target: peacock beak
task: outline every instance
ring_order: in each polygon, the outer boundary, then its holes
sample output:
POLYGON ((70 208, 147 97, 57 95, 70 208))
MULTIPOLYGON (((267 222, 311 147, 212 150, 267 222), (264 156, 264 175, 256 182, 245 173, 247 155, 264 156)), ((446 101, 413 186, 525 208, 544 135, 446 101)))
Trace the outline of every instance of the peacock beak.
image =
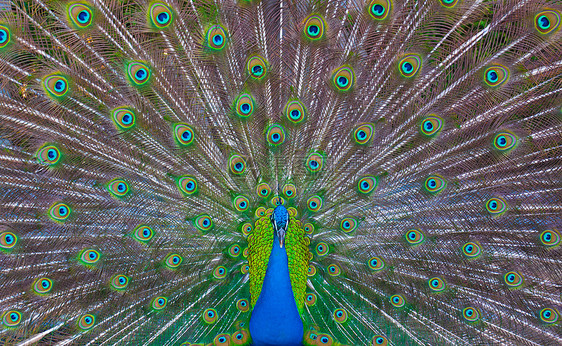
POLYGON ((285 236, 285 230, 281 228, 277 230, 277 234, 279 241, 280 248, 282 248, 284 244, 285 236))

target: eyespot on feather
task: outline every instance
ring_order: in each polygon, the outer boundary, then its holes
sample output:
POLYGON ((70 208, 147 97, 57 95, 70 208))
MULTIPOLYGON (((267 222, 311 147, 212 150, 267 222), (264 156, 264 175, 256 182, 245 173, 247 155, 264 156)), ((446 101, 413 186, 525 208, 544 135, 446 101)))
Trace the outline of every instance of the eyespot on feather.
POLYGON ((422 60, 420 56, 416 54, 408 54, 401 59, 398 64, 399 71, 403 77, 407 78, 411 78, 415 76, 421 68, 422 64, 422 60))
POLYGON ((402 295, 396 294, 392 296, 391 295, 390 300, 391 303, 394 307, 399 308, 404 307, 404 306, 406 302, 405 298, 402 295))
POLYGON ((378 178, 373 176, 365 176, 358 181, 358 189, 361 194, 365 194, 365 195, 369 194, 375 190, 378 185, 378 178))
POLYGON ((446 8, 452 8, 456 6, 458 2, 458 0, 440 0, 441 5, 446 8))
POLYGON ((479 257, 481 254, 481 249, 479 245, 477 243, 473 242, 467 242, 467 243, 463 245, 462 249, 463 253, 467 258, 472 259, 479 257))
POLYGON ((221 280, 225 278, 226 278, 228 272, 226 268, 223 266, 218 266, 213 270, 213 274, 214 278, 221 280))
POLYGON ((559 29, 561 21, 561 16, 559 12, 555 10, 546 10, 540 12, 535 15, 534 20, 534 25, 536 30, 541 34, 546 35, 551 33, 559 29))
POLYGON ((352 68, 348 66, 342 66, 335 70, 332 76, 332 82, 334 86, 338 91, 345 92, 349 91, 353 87, 355 80, 355 76, 352 68))
POLYGON ((504 213, 507 209, 507 204, 503 199, 494 197, 495 198, 490 198, 486 203, 486 208, 489 213, 493 216, 498 216, 504 213))
POLYGON ((53 287, 53 283, 51 279, 44 277, 35 280, 32 287, 36 294, 43 295, 50 293, 53 287))
POLYGON ((87 266, 91 266, 97 263, 99 260, 101 256, 99 252, 93 249, 86 249, 80 252, 79 258, 81 263, 87 266))
POLYGON ((0 234, 0 250, 3 250, 8 251, 13 249, 17 243, 18 242, 18 238, 13 232, 9 231, 5 231, 0 234))
POLYGON ((341 274, 341 270, 339 266, 335 264, 331 264, 327 267, 327 271, 330 276, 338 276, 341 274))
POLYGON ((357 144, 364 145, 368 143, 371 139, 374 133, 374 125, 369 123, 364 123, 366 124, 362 124, 355 129, 353 135, 354 139, 357 144))
POLYGON ((407 232, 405 237, 407 241, 410 245, 418 245, 424 242, 425 238, 424 234, 421 231, 417 229, 412 229, 407 232))
POLYGON ((434 114, 432 114, 422 119, 420 127, 420 130, 422 134, 428 137, 432 137, 436 135, 442 130, 443 126, 443 119, 434 114))
POLYGON ((149 10, 148 17, 149 15, 150 22, 155 28, 159 29, 163 29, 169 27, 173 20, 173 13, 170 7, 160 2, 156 2, 151 4, 149 10))
POLYGON ((266 76, 267 72, 267 65, 265 61, 262 57, 256 55, 249 58, 249 59, 246 66, 248 74, 253 78, 259 80, 263 79, 266 76))
POLYGON ((204 309, 202 316, 205 323, 210 324, 214 324, 217 320, 218 318, 218 314, 215 309, 209 308, 205 310, 204 309))
POLYGON ((468 322, 472 323, 477 322, 480 318, 480 311, 477 309, 473 307, 466 307, 465 309, 464 307, 462 314, 464 319, 468 322))
POLYGON ((138 86, 142 86, 146 84, 150 80, 151 74, 149 67, 145 64, 141 62, 130 62, 127 67, 127 74, 129 79, 133 85, 138 86))
POLYGON ((266 183, 261 183, 257 185, 256 191, 258 196, 262 198, 266 198, 270 196, 271 192, 271 187, 266 183))
POLYGON ((498 87, 508 81, 509 75, 509 70, 505 66, 499 65, 494 65, 489 67, 484 70, 484 80, 487 85, 491 87, 498 87))
POLYGON ((213 51, 220 51, 226 46, 227 38, 226 31, 222 26, 218 25, 212 25, 208 30, 206 36, 206 43, 207 47, 213 51))
POLYGON ((126 196, 130 191, 130 188, 128 184, 125 180, 120 178, 118 178, 111 180, 107 185, 107 189, 113 197, 118 198, 122 198, 126 196))
POLYGON ((0 25, 0 49, 2 49, 6 47, 11 41, 11 32, 9 28, 5 25, 0 25))
POLYGON ((558 322, 559 320, 559 314, 557 310, 552 308, 544 308, 539 312, 539 316, 542 322, 549 324, 554 324, 558 322))
POLYGON ((294 100, 288 102, 285 108, 285 114, 288 120, 295 124, 297 124, 303 121, 306 115, 306 109, 303 104, 299 101, 298 100, 294 100))
POLYGON ((553 229, 551 230, 547 230, 543 231, 540 235, 540 240, 543 245, 548 247, 551 248, 558 246, 560 244, 561 238, 560 234, 557 230, 553 229))
POLYGON ((283 194, 289 199, 291 199, 295 197, 297 193, 296 186, 293 184, 285 184, 283 188, 283 194))
POLYGON ((239 212, 243 212, 248 210, 249 208, 249 201, 247 197, 243 196, 238 196, 234 198, 233 203, 234 208, 239 212))
POLYGON ((18 326, 21 323, 22 319, 22 315, 20 311, 16 310, 8 310, 2 314, 2 319, 1 319, 5 327, 10 328, 14 328, 18 326))
POLYGON ((245 345, 250 340, 250 336, 248 332, 247 331, 242 329, 235 332, 231 335, 231 340, 234 345, 245 345))
POLYGON ((523 277, 518 273, 514 271, 513 271, 506 273, 504 276, 504 282, 511 288, 519 288, 523 285, 524 281, 523 277))
POLYGON ((89 27, 93 23, 94 13, 91 7, 83 3, 70 3, 67 10, 67 15, 70 22, 75 28, 79 29, 83 29, 89 27))
POLYGON ((209 216, 204 214, 197 217, 195 221, 195 226, 201 231, 206 231, 210 230, 213 226, 213 224, 212 220, 209 216))
POLYGON ((324 35, 326 29, 326 25, 324 19, 319 15, 310 15, 305 21, 303 30, 305 37, 312 41, 316 41, 322 39, 324 35))
POLYGON ((127 130, 133 128, 135 125, 136 119, 135 114, 130 108, 126 107, 115 108, 112 112, 112 119, 115 125, 118 130, 127 130))
POLYGON ((340 229, 346 233, 350 233, 354 231, 357 228, 358 224, 357 220, 353 218, 349 217, 345 217, 347 218, 342 219, 340 223, 340 229))
POLYGON ((441 177, 437 175, 430 175, 425 181, 424 186, 425 190, 432 194, 436 194, 442 191, 446 186, 446 181, 441 177))
POLYGON ((268 129, 266 133, 266 138, 268 143, 272 146, 277 146, 282 144, 285 140, 285 132, 282 126, 277 124, 272 124, 268 129))
POLYGON ((176 142, 179 146, 184 147, 191 145, 193 142, 195 137, 195 133, 192 127, 185 123, 178 123, 174 125, 173 131, 176 142))
POLYGON ((513 134, 509 132, 501 132, 494 136, 493 143, 493 145, 496 150, 504 152, 508 151, 512 149, 516 146, 517 142, 517 137, 513 134))
POLYGON ((90 314, 84 314, 78 319, 77 324, 80 329, 85 331, 90 329, 95 325, 96 319, 94 315, 90 314))
POLYGON ((231 173, 236 174, 241 174, 245 172, 246 168, 246 163, 244 159, 239 155, 232 155, 229 160, 229 166, 231 173))
POLYGON ((390 0, 374 0, 369 3, 368 8, 368 12, 371 17, 376 20, 382 20, 386 19, 391 10, 392 6, 392 4, 390 0))
POLYGON ((436 292, 441 292, 445 290, 446 288, 446 284, 444 280, 438 277, 433 277, 428 280, 428 285, 431 291, 436 292))
POLYGON ((348 318, 348 314, 347 311, 341 308, 339 308, 335 310, 333 314, 334 321, 341 324, 346 322, 348 318))
POLYGON ((328 254, 329 250, 329 246, 324 242, 321 242, 316 245, 315 249, 318 256, 324 256, 328 254))
POLYGON ((313 152, 308 155, 306 163, 306 168, 311 172, 315 173, 321 171, 323 166, 324 160, 323 156, 317 152, 313 152))
POLYGON ((368 262, 368 265, 371 270, 375 271, 379 271, 385 268, 385 262, 379 257, 371 257, 368 262))
POLYGON ((242 312, 248 312, 250 307, 249 301, 246 299, 239 299, 236 304, 238 310, 242 312))
POLYGON ((321 209, 323 201, 322 200, 319 196, 311 196, 307 201, 307 207, 309 211, 313 212, 317 212, 321 209))
POLYGON ((197 191, 198 186, 197 181, 194 177, 185 175, 187 176, 181 176, 178 180, 178 187, 181 192, 185 195, 192 195, 196 193, 197 191))
POLYGON ((168 297, 160 296, 155 298, 154 298, 151 305, 153 309, 157 311, 162 310, 167 306, 168 299, 166 298, 168 297))
POLYGON ((229 247, 228 252, 229 256, 233 257, 231 258, 236 258, 240 255, 242 251, 240 245, 236 244, 233 244, 229 247))
POLYGON ((129 277, 126 276, 122 274, 117 274, 111 279, 110 283, 113 289, 114 289, 118 291, 122 291, 126 289, 129 283, 129 277))
POLYGON ((388 341, 387 338, 381 335, 375 335, 372 340, 371 345, 374 346, 386 346, 388 345, 388 341))
POLYGON ((175 269, 179 267, 183 261, 183 258, 178 254, 172 253, 174 254, 169 254, 165 260, 165 264, 168 268, 173 269, 175 269))
POLYGON ((146 243, 151 240, 154 234, 154 232, 151 227, 144 225, 140 225, 135 228, 133 232, 133 237, 137 240, 143 243, 146 243))
POLYGON ((55 98, 61 98, 65 96, 69 90, 69 83, 67 78, 61 75, 57 74, 47 75, 43 80, 43 86, 49 95, 55 98))
POLYGON ((53 220, 59 222, 63 222, 67 220, 71 213, 71 209, 64 203, 60 202, 52 205, 49 210, 49 217, 53 220))
POLYGON ((244 93, 239 96, 236 100, 235 105, 235 111, 238 116, 242 118, 246 118, 250 117, 253 113, 254 111, 255 103, 251 95, 246 93, 244 93))
POLYGON ((314 226, 310 223, 306 223, 303 227, 304 230, 306 234, 312 234, 314 231, 314 226))
POLYGON ((317 298, 316 294, 312 293, 308 293, 305 298, 305 301, 306 305, 310 306, 314 306, 316 302, 317 298))

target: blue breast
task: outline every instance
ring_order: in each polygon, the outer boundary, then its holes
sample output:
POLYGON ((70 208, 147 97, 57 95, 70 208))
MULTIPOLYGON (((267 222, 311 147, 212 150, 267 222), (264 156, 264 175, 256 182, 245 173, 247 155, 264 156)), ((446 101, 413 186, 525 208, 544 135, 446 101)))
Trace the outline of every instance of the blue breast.
POLYGON ((257 346, 276 345, 280 345, 293 346, 302 345, 303 333, 303 325, 302 320, 298 312, 291 286, 288 265, 288 259, 285 247, 279 247, 277 235, 275 234, 265 278, 260 296, 253 310, 249 325, 253 344, 257 346))

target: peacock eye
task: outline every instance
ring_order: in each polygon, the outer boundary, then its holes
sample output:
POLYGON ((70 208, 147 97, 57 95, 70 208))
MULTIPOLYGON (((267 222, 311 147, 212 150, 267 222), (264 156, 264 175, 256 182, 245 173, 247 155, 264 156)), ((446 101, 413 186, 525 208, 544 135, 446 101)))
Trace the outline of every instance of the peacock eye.
POLYGON ((242 212, 248 210, 249 206, 249 201, 247 197, 243 196, 237 196, 233 201, 233 205, 237 211, 242 212))
POLYGON ((545 35, 553 32, 559 28, 561 21, 561 16, 559 11, 553 10, 545 10, 535 15, 534 21, 534 25, 537 31, 541 34, 545 35))
POLYGON ((78 29, 83 29, 89 27, 92 23, 93 17, 93 13, 92 9, 88 6, 82 3, 76 3, 69 6, 68 9, 67 14, 70 21, 73 26, 78 29))
POLYGON ((173 14, 170 8, 166 5, 162 3, 155 3, 151 5, 149 11, 150 21, 153 26, 158 29, 162 29, 168 27, 172 22, 173 14))
POLYGON ((119 178, 113 180, 108 183, 107 188, 110 193, 113 197, 120 198, 122 198, 128 194, 130 190, 128 183, 124 180, 119 178))
POLYGON ((324 19, 318 15, 311 15, 305 20, 304 31, 305 36, 309 39, 314 41, 322 39, 324 37, 325 25, 324 19))
POLYGON ((147 65, 141 62, 133 62, 128 65, 127 69, 127 73, 130 81, 136 86, 140 86, 144 85, 149 81, 151 74, 150 70, 147 65))
POLYGON ((63 75, 49 75, 43 79, 43 85, 46 90, 52 97, 57 98, 61 98, 66 95, 69 90, 68 80, 63 75))
POLYGON ((10 43, 11 37, 10 31, 8 27, 3 25, 0 25, 0 49, 4 48, 5 47, 10 43))
POLYGON ((509 74, 509 70, 505 66, 499 65, 495 65, 487 68, 484 72, 484 80, 487 85, 491 87, 497 87, 503 84, 508 80, 509 74))
POLYGON ((322 199, 318 196, 311 196, 307 201, 307 205, 309 210, 313 212, 316 212, 320 210, 322 206, 322 199))
POLYGON ((152 304, 152 308, 157 311, 162 310, 166 307, 168 299, 166 297, 162 296, 161 296, 153 299, 152 304))
POLYGON ((124 275, 120 274, 115 276, 114 277, 111 281, 111 285, 114 289, 118 291, 122 291, 126 289, 128 285, 129 281, 129 278, 124 275))
POLYGON ((135 114, 130 108, 126 107, 121 107, 113 110, 112 113, 112 119, 114 123, 118 130, 126 130, 134 127, 135 123, 135 114))
POLYGON ((409 78, 413 77, 417 74, 420 69, 422 65, 422 61, 420 56, 416 54, 408 54, 401 59, 398 64, 400 72, 403 77, 409 78))
POLYGON ((349 91, 352 87, 354 83, 355 78, 354 73, 351 67, 346 66, 342 66, 335 70, 332 76, 332 82, 338 91, 344 92, 349 91))
POLYGON ((364 123, 366 124, 362 124, 355 129, 354 134, 354 139, 357 144, 364 145, 368 143, 371 139, 374 133, 375 129, 374 130, 374 125, 369 123, 364 123))
POLYGON ((436 175, 432 175, 426 179, 424 186, 426 190, 427 191, 432 194, 436 194, 442 191, 446 186, 446 181, 441 177, 436 175))
POLYGON ((305 117, 306 113, 305 107, 304 106, 300 101, 296 100, 292 101, 289 101, 286 106, 285 109, 285 114, 288 120, 295 124, 297 124, 303 121, 305 117))
POLYGON ((559 314, 557 310, 552 308, 543 308, 539 313, 540 319, 544 322, 548 324, 553 324, 558 322, 559 318, 559 314))
POLYGON ((197 192, 197 190, 198 186, 197 181, 194 177, 190 176, 183 176, 178 179, 178 184, 177 184, 179 189, 183 194, 187 196, 192 195, 197 192))
POLYGON ((440 0, 442 6, 446 8, 451 8, 455 7, 458 1, 459 0, 440 0))
POLYGON ((272 124, 268 129, 266 133, 266 138, 268 143, 273 146, 277 146, 281 144, 285 141, 285 132, 282 126, 277 124, 272 124))
POLYGON ((14 248, 18 240, 17 236, 12 232, 8 231, 6 231, 0 234, 0 249, 7 250, 14 248))
POLYGON ((250 76, 251 77, 255 79, 260 80, 264 78, 266 76, 267 72, 267 66, 265 61, 262 57, 258 56, 253 56, 248 60, 247 67, 247 71, 250 76))
POLYGON ((183 262, 183 258, 180 255, 176 254, 169 254, 165 261, 165 264, 168 268, 173 269, 178 268, 181 264, 183 262))
POLYGON ((210 27, 207 33, 206 37, 207 47, 214 51, 220 51, 225 47, 226 43, 226 31, 219 25, 215 25, 210 27))
POLYGON ((56 146, 52 145, 46 145, 39 149, 37 153, 37 158, 40 163, 50 166, 53 166, 57 164, 61 158, 61 155, 59 150, 56 146))
POLYGON ((98 262, 100 258, 100 253, 93 249, 86 249, 81 252, 80 256, 80 260, 84 265, 89 266, 87 265, 92 265, 98 262))
POLYGON ((391 9, 391 2, 388 0, 374 0, 369 3, 368 8, 369 13, 372 18, 378 20, 382 20, 386 19, 391 9))
POLYGON ((420 230, 416 229, 411 229, 413 230, 409 230, 406 234, 406 238, 407 242, 411 245, 418 245, 422 243, 425 239, 424 235, 420 230))
POLYGON ((480 315, 477 309, 473 307, 467 307, 463 309, 463 317, 466 321, 471 322, 475 322, 479 320, 480 316, 480 315))
POLYGON ((443 120, 439 117, 433 114, 430 115, 422 119, 420 130, 422 134, 429 137, 433 137, 434 136, 440 132, 443 126, 443 120))
POLYGON ((436 292, 440 292, 444 290, 445 290, 446 286, 445 281, 442 279, 438 277, 436 277, 428 280, 428 284, 431 291, 436 292))
POLYGON ((67 204, 61 203, 55 203, 49 210, 49 217, 55 221, 63 222, 63 221, 67 220, 70 215, 71 211, 67 204))
POLYGON ((193 143, 195 137, 195 133, 192 127, 187 124, 183 123, 176 123, 174 127, 173 131, 176 142, 179 146, 184 147, 188 146, 193 143))
POLYGON ((469 258, 476 258, 481 255, 481 250, 479 245, 473 242, 469 242, 464 245, 462 249, 465 256, 469 258))
POLYGON ((249 94, 241 94, 237 99, 235 105, 235 110, 237 115, 242 118, 247 118, 251 116, 253 114, 254 110, 254 101, 251 95, 249 94))
POLYGON ((213 225, 213 223, 211 219, 208 215, 201 215, 195 219, 195 225, 199 230, 203 231, 207 231, 211 229, 213 225))
POLYGON ((312 152, 314 153, 309 154, 308 159, 307 157, 306 165, 307 169, 311 172, 318 172, 322 169, 324 161, 324 160, 323 156, 318 153, 312 152))
POLYGON ((216 310, 212 309, 213 308, 209 308, 205 310, 204 310, 202 315, 205 322, 209 324, 211 324, 215 323, 218 318, 218 314, 217 314, 216 310))

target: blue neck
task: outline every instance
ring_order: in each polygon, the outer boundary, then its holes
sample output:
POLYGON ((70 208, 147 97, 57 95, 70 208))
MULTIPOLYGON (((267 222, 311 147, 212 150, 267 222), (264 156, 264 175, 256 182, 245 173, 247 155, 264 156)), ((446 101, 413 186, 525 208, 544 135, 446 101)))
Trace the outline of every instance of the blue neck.
POLYGON ((252 339, 255 346, 279 345, 293 346, 298 346, 302 345, 303 335, 303 324, 296 305, 290 280, 288 265, 288 259, 285 247, 280 248, 278 239, 275 233, 268 265, 260 296, 253 310, 249 325, 252 339))

